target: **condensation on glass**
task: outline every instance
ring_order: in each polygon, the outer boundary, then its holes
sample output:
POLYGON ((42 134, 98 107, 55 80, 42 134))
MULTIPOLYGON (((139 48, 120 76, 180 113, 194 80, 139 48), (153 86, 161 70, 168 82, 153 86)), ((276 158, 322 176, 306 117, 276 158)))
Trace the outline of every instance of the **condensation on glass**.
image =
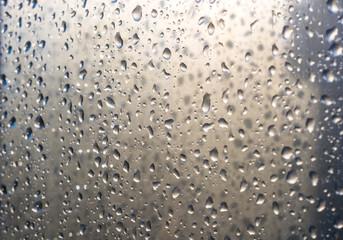
POLYGON ((281 239, 343 239, 342 112, 343 2, 339 0, 290 0, 270 1, 264 0, 224 1, 213 0, 167 1, 55 1, 31 0, 19 1, 1 0, 1 43, 0 72, 1 80, 0 239, 281 239))

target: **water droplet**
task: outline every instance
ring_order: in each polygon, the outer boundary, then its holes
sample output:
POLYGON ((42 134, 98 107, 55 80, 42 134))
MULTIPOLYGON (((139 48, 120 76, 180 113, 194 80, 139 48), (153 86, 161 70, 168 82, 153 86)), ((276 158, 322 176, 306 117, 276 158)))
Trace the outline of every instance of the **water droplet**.
POLYGON ((242 180, 240 184, 240 192, 245 192, 248 186, 248 184, 246 180, 244 179, 246 178, 242 178, 242 180))
POLYGON ((336 0, 328 0, 327 2, 327 6, 330 13, 335 14, 337 14, 341 9, 341 8, 338 1, 336 0))
POLYGON ((218 121, 219 126, 222 128, 228 128, 229 126, 228 122, 223 118, 220 118, 218 121))
POLYGON ((119 49, 122 48, 123 44, 123 39, 122 39, 120 34, 118 31, 115 36, 115 43, 118 49, 119 47, 119 49))
POLYGON ((291 159, 293 155, 292 148, 291 148, 287 146, 286 146, 282 148, 281 154, 283 159, 287 160, 291 159))
POLYGON ((248 62, 249 62, 251 57, 251 53, 249 52, 248 51, 245 55, 245 61, 248 62))
POLYGON ((286 39, 290 39, 293 33, 293 29, 289 26, 287 25, 285 26, 284 27, 282 33, 283 38, 286 39))
POLYGON ((256 201, 257 206, 258 205, 260 205, 264 204, 265 200, 265 199, 264 195, 260 194, 259 193, 256 201))
POLYGON ((28 52, 30 50, 31 46, 31 42, 29 41, 28 40, 25 44, 25 48, 24 46, 25 50, 25 52, 28 52))
POLYGON ((132 16, 135 21, 140 21, 142 17, 142 7, 139 5, 138 5, 133 9, 132 14, 132 16))
POLYGON ((180 62, 180 67, 181 71, 186 72, 187 70, 187 65, 182 62, 181 64, 180 62))
POLYGON ((177 187, 175 187, 172 191, 172 198, 175 199, 180 195, 180 189, 177 187))
POLYGON ((169 60, 171 57, 171 52, 169 48, 165 48, 163 51, 163 58, 167 60, 169 60))
POLYGON ((287 183, 291 184, 295 184, 298 180, 298 176, 296 171, 294 170, 290 170, 287 174, 286 179, 287 183))
POLYGON ((336 79, 334 72, 330 69, 331 70, 324 70, 323 73, 323 77, 324 81, 329 82, 327 83, 331 83, 335 81, 336 79))
POLYGON ((325 41, 330 42, 334 41, 337 36, 339 32, 337 27, 333 27, 329 29, 328 29, 325 34, 325 41))
POLYGON ((306 130, 310 133, 312 133, 314 129, 315 125, 315 120, 312 118, 307 118, 306 123, 306 130))
POLYGON ((127 62, 124 60, 122 60, 121 63, 121 69, 122 71, 126 71, 127 69, 127 62))
POLYGON ((329 52, 332 57, 339 57, 343 55, 343 46, 339 43, 333 43, 329 49, 329 52))
POLYGON ((309 174, 312 186, 317 186, 319 181, 319 177, 317 172, 313 171, 312 170, 309 174))
POLYGON ((321 212, 325 210, 326 206, 326 201, 323 199, 319 199, 318 203, 316 207, 316 210, 319 212, 321 212))
POLYGON ((134 182, 139 183, 140 181, 141 175, 140 177, 140 172, 138 169, 134 174, 133 178, 134 182))
POLYGON ((38 213, 42 210, 43 206, 42 202, 40 201, 38 201, 34 203, 32 210, 34 213, 38 213))
POLYGON ((219 161, 218 160, 218 156, 219 156, 217 148, 213 148, 210 152, 210 157, 213 162, 219 161))
POLYGON ((205 95, 204 93, 202 104, 202 110, 206 115, 209 112, 211 104, 211 98, 210 100, 211 95, 207 93, 205 95))
POLYGON ((171 130, 173 127, 174 120, 173 119, 169 119, 165 121, 165 127, 169 130, 171 130))
POLYGON ((277 56, 279 52, 279 50, 277 46, 275 45, 277 44, 273 44, 272 48, 272 52, 273 56, 277 56))
POLYGON ((279 215, 280 211, 279 208, 279 204, 277 202, 273 202, 272 207, 273 205, 273 211, 275 215, 279 215))
POLYGON ((79 78, 82 80, 84 80, 87 74, 87 71, 84 69, 82 69, 79 73, 79 78))
POLYGON ((117 160, 121 159, 120 158, 120 154, 118 150, 116 149, 114 149, 113 154, 114 158, 117 160))
POLYGON ((215 30, 215 27, 213 23, 211 22, 210 22, 207 28, 209 35, 213 35, 215 30))
POLYGON ((226 202, 222 202, 220 206, 220 212, 227 212, 229 210, 226 202))
POLYGON ((213 201, 212 197, 208 197, 205 203, 205 208, 212 208, 213 204, 213 201))
POLYGON ((32 128, 31 129, 30 127, 26 129, 25 138, 26 140, 30 140, 32 136, 32 131, 33 133, 32 128))
POLYGON ((115 108, 115 103, 113 99, 114 98, 108 97, 106 97, 105 100, 106 105, 110 108, 115 108))
POLYGON ((221 169, 220 174, 221 179, 226 182, 227 180, 227 173, 225 169, 221 169))
POLYGON ((46 126, 45 125, 43 118, 41 116, 37 116, 35 120, 34 125, 37 129, 42 129, 46 126))
POLYGON ((275 125, 272 125, 268 127, 268 133, 269 137, 274 137, 276 134, 276 129, 275 125))
POLYGON ((137 33, 136 32, 133 36, 133 41, 134 45, 137 45, 140 40, 140 39, 137 33))
POLYGON ((12 117, 9 122, 9 126, 10 128, 14 128, 16 124, 16 118, 14 117, 12 117))

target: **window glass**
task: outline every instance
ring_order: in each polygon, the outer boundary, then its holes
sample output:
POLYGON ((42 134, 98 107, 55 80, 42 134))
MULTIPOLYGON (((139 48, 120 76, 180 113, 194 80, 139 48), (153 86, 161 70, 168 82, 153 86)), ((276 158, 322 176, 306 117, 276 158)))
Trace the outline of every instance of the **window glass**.
POLYGON ((2 0, 0 14, 1 33, 0 68, 1 103, 0 140, 0 239, 268 239, 343 239, 342 114, 342 44, 343 2, 339 0, 286 0, 274 1, 260 0, 228 1, 224 0, 154 1, 74 1, 2 0))

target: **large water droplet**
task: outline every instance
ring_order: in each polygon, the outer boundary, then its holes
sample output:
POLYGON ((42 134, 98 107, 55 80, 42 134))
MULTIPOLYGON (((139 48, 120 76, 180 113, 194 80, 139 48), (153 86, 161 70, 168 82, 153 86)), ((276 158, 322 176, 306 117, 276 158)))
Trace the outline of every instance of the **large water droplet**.
POLYGON ((207 93, 203 96, 202 106, 202 110, 206 115, 209 112, 211 104, 211 98, 210 100, 211 95, 207 93))
POLYGON ((289 26, 287 25, 285 26, 284 27, 282 33, 283 38, 286 39, 290 39, 293 33, 293 29, 289 26))
POLYGON ((118 49, 119 47, 119 49, 122 48, 123 44, 123 39, 122 39, 120 34, 118 31, 115 36, 115 43, 118 49))
POLYGON ((133 19, 136 21, 140 21, 142 17, 142 7, 139 5, 138 5, 133 9, 132 13, 133 19))
POLYGON ((283 159, 287 160, 291 159, 292 155, 293 156, 292 150, 293 149, 287 146, 286 146, 282 148, 281 154, 283 159))
POLYGON ((215 30, 215 27, 213 23, 211 22, 210 22, 207 28, 209 35, 213 35, 215 30))
POLYGON ((294 170, 292 170, 288 172, 286 178, 287 183, 291 184, 295 184, 298 180, 298 176, 296 171, 294 170))
POLYGON ((171 57, 171 52, 169 48, 165 48, 163 52, 163 58, 167 60, 169 60, 171 57))
POLYGON ((306 121, 306 128, 309 133, 312 133, 314 129, 315 125, 315 120, 312 118, 308 118, 306 121))
POLYGON ((37 116, 35 120, 34 125, 37 129, 42 129, 46 126, 45 125, 43 118, 41 116, 37 116))

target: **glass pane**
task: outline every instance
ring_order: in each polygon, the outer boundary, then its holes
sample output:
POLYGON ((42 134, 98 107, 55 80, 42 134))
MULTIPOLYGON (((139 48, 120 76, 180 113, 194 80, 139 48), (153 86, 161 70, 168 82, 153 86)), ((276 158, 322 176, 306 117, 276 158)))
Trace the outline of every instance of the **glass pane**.
POLYGON ((293 239, 343 239, 342 112, 343 1, 337 0, 227 1, 223 0, 159 1, 14 1, 2 0, 0 16, 1 30, 0 72, 1 78, 0 239, 293 239))

